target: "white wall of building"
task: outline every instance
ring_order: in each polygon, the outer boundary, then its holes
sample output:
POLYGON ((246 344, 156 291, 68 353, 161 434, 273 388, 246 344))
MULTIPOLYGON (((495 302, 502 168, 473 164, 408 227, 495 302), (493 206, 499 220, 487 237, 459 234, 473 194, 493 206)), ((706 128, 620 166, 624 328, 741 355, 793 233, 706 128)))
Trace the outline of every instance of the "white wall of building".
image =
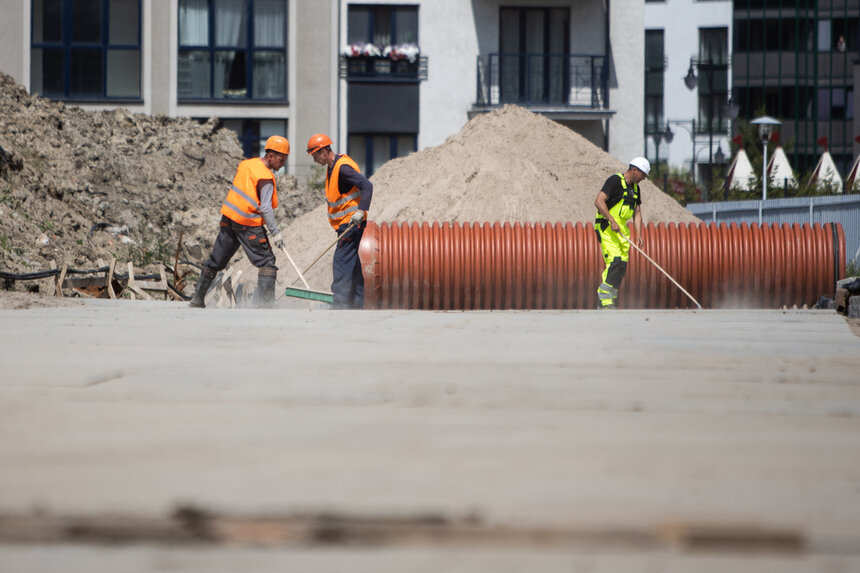
POLYGON ((29 87, 29 27, 23 23, 30 21, 30 0, 4 0, 0 20, 0 71, 11 76, 19 84, 29 87))
POLYGON ((644 14, 644 0, 607 0, 610 5, 610 40, 611 44, 610 61, 610 84, 609 107, 617 112, 610 121, 609 136, 609 153, 618 159, 625 162, 644 153, 643 127, 644 123, 644 29, 642 25, 644 14))
POLYGON ((420 85, 420 120, 418 145, 419 149, 439 145, 448 137, 458 132, 468 120, 467 114, 476 98, 476 68, 479 51, 478 37, 493 30, 497 36, 498 24, 498 13, 497 2, 453 0, 434 0, 422 2, 419 11, 419 39, 422 55, 428 57, 428 79, 420 85))
MULTIPOLYGON (((668 0, 664 2, 650 2, 645 4, 644 29, 664 29, 664 52, 668 61, 664 79, 664 119, 669 120, 680 120, 689 121, 698 117, 698 90, 687 90, 683 80, 688 71, 691 57, 698 57, 699 43, 699 27, 727 27, 729 52, 731 57, 732 27, 732 0, 714 0, 705 2, 698 0, 668 0)), ((671 126, 675 136, 671 144, 660 143, 660 159, 668 161, 670 166, 690 168, 693 146, 690 135, 683 127, 671 126)), ((708 161, 708 134, 698 135, 696 147, 700 164, 708 161)), ((720 144, 723 152, 728 158, 729 152, 727 138, 713 135, 713 154, 720 144)), ((654 156, 654 141, 648 137, 649 158, 654 156)), ((715 111, 726 102, 714 101, 715 111)), ((644 116, 639 125, 640 132, 644 131, 644 116)), ((731 68, 729 74, 729 88, 731 88, 731 68)))

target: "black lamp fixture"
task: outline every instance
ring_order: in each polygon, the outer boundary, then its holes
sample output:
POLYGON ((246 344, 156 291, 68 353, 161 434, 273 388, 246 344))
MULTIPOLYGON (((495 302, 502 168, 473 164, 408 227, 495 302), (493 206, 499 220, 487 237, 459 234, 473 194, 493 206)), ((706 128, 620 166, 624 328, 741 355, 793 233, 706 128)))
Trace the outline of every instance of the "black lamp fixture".
POLYGON ((661 142, 671 143, 674 139, 674 135, 667 123, 665 130, 656 129, 652 134, 655 144, 655 166, 659 166, 659 149, 661 142))
POLYGON ((672 142, 674 138, 674 134, 671 129, 669 125, 667 124, 664 132, 663 133, 663 138, 666 142, 667 143, 672 143, 672 142))
POLYGON ((738 117, 740 111, 740 107, 736 104, 731 96, 730 96, 728 101, 724 107, 724 112, 727 117, 733 121, 738 117))
POLYGON ((687 74, 683 79, 685 84, 688 89, 692 91, 697 87, 698 83, 698 78, 695 73, 694 64, 692 58, 690 64, 687 74))
POLYGON ((718 165, 725 165, 726 161, 726 157, 723 152, 721 148, 721 144, 718 143, 718 148, 714 156, 714 162, 718 165))

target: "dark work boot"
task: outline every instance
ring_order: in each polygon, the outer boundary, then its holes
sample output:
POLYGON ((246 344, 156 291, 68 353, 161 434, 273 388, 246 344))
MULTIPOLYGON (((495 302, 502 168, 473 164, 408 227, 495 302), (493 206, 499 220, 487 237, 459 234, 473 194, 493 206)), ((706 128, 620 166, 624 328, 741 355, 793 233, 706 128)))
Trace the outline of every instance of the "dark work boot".
POLYGON ((258 269, 258 279, 257 286, 254 297, 254 306, 258 308, 272 308, 274 305, 274 292, 277 275, 277 268, 267 267, 258 269))
POLYGON ((211 284, 216 275, 216 272, 206 268, 204 268, 201 273, 196 286, 194 295, 188 307, 197 308, 204 308, 205 304, 204 300, 211 284))

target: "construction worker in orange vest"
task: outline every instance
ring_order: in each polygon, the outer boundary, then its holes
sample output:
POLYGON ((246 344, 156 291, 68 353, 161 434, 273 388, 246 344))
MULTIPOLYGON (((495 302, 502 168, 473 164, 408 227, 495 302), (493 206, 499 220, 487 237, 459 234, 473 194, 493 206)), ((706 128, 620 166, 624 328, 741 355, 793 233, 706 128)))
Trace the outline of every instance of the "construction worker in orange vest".
POLYGON ((273 171, 278 171, 285 165, 291 147, 285 137, 274 135, 266 141, 264 156, 245 160, 240 163, 221 210, 220 229, 210 256, 201 272, 190 307, 203 308, 206 294, 217 272, 224 269, 241 245, 250 262, 258 268, 258 280, 254 300, 254 306, 271 308, 274 304, 274 291, 278 268, 271 244, 283 249, 284 243, 274 213, 278 205, 278 195, 273 171), (263 223, 272 236, 270 241, 263 223))
POLYGON ((628 168, 624 173, 617 173, 609 177, 594 201, 597 212, 595 223, 595 230, 604 258, 605 266, 602 276, 602 281, 597 290, 600 309, 616 309, 619 288, 626 273, 630 247, 629 243, 620 236, 629 237, 628 223, 632 218, 639 248, 645 244, 642 231, 641 200, 638 184, 649 176, 650 163, 645 157, 636 157, 630 161, 628 168))
POLYGON ((367 220, 367 215, 372 199, 373 185, 360 171, 359 166, 348 156, 335 154, 331 148, 332 140, 325 134, 319 133, 312 136, 308 142, 307 151, 313 158, 316 163, 327 167, 326 184, 325 188, 329 222, 340 238, 333 259, 333 280, 331 288, 333 295, 333 308, 364 308, 364 282, 358 252, 359 246, 367 220))

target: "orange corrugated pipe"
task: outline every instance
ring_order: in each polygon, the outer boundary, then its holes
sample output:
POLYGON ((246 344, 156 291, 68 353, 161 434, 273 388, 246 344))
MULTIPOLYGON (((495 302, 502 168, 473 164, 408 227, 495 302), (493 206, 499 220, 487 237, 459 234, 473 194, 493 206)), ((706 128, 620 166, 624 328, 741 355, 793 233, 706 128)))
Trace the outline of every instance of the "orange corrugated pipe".
MULTIPOLYGON (((367 308, 449 310, 492 309, 596 309, 596 290, 604 266, 592 223, 519 224, 501 223, 368 223, 360 248, 367 308)), ((646 225, 644 251, 706 308, 774 308, 813 305, 820 296, 834 293, 836 280, 845 275, 845 236, 840 224, 747 225, 654 223, 646 225)), ((620 289, 619 304, 622 308, 696 308, 690 300, 648 261, 631 248, 628 271, 620 289)))

